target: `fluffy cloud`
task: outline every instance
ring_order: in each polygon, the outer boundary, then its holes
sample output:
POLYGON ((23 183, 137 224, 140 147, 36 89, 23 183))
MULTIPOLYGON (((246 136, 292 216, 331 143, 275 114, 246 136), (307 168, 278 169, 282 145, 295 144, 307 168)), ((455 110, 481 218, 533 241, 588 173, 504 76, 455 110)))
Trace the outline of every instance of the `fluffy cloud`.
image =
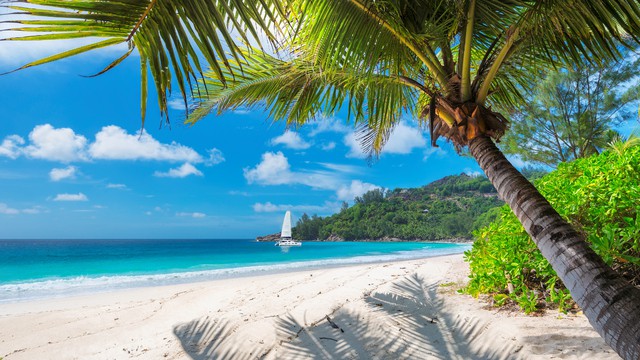
POLYGON ((208 151, 209 156, 205 163, 206 166, 210 166, 215 165, 221 163, 225 161, 223 154, 220 150, 216 148, 213 148, 209 150, 208 151))
POLYGON ((156 171, 153 176, 159 177, 182 178, 192 175, 199 176, 203 176, 203 173, 196 168, 190 163, 186 163, 181 166, 177 168, 173 168, 166 172, 160 172, 156 171))
POLYGON ((54 161, 59 161, 65 163, 75 161, 81 161, 88 160, 85 151, 87 140, 84 136, 75 134, 73 130, 69 128, 61 128, 57 129, 49 124, 35 126, 29 135, 30 145, 24 148, 24 152, 30 157, 35 158, 54 161))
MULTIPOLYGON (((208 151, 208 157, 204 158, 192 148, 173 142, 169 144, 161 143, 146 132, 139 134, 128 134, 124 129, 113 125, 104 127, 96 134, 94 142, 89 144, 84 136, 77 134, 70 128, 55 128, 49 124, 35 126, 29 135, 29 142, 25 147, 25 140, 17 135, 7 136, 0 144, 0 156, 15 159, 22 155, 32 158, 42 159, 67 163, 77 161, 108 160, 149 160, 187 163, 176 169, 172 169, 165 173, 156 171, 155 176, 166 177, 185 177, 189 175, 203 176, 192 164, 202 163, 206 166, 212 166, 225 161, 223 154, 219 149, 213 148, 208 151)), ((66 168, 58 168, 51 170, 50 177, 52 181, 59 181, 66 178, 73 178, 77 173, 77 168, 70 166, 66 168)))
POLYGON ((341 175, 335 172, 319 171, 306 171, 292 172, 287 158, 280 152, 275 153, 267 152, 262 155, 262 160, 255 168, 244 168, 244 176, 249 184, 256 183, 262 185, 271 185, 300 184, 309 186, 315 189, 335 189, 340 185, 341 179, 341 175))
POLYGON ((345 185, 340 187, 337 191, 337 195, 339 200, 348 201, 353 201, 354 197, 360 196, 369 191, 376 189, 380 189, 380 187, 373 184, 367 183, 357 180, 353 180, 350 185, 345 185))
POLYGON ((9 157, 7 158, 15 159, 19 157, 21 153, 21 146, 24 145, 25 141, 22 137, 15 135, 10 135, 5 138, 0 145, 0 156, 9 157))
MULTIPOLYGON (((382 151, 383 154, 409 154, 416 148, 420 148, 425 146, 427 142, 421 131, 419 129, 409 126, 403 122, 399 122, 395 127, 390 137, 384 147, 382 151)), ((347 157, 358 158, 366 158, 367 154, 363 150, 360 142, 356 133, 352 132, 344 136, 344 144, 350 148, 347 157)))
POLYGON ((282 152, 273 153, 271 152, 267 152, 262 155, 262 160, 254 169, 244 168, 244 176, 249 184, 256 183, 264 185, 277 185, 290 183, 292 179, 292 174, 290 170, 290 166, 287 159, 282 152))
POLYGON ((8 205, 4 203, 0 203, 0 214, 11 215, 18 214, 20 211, 16 209, 12 208, 11 209, 8 205))
POLYGON ((404 122, 400 122, 394 129, 388 141, 384 147, 384 152, 394 154, 409 154, 416 148, 421 148, 425 146, 427 142, 423 134, 419 129, 408 126, 404 122))
POLYGON ((117 126, 112 125, 104 127, 96 135, 96 141, 89 146, 89 153, 93 159, 124 160, 153 160, 178 162, 182 161, 189 162, 201 162, 202 158, 197 152, 190 148, 174 142, 170 144, 162 144, 144 131, 141 135, 130 135, 123 129, 117 126))
MULTIPOLYGON (((344 174, 358 172, 358 169, 351 166, 327 163, 319 163, 324 167, 333 171, 311 170, 306 170, 293 172, 287 159, 282 152, 273 153, 268 151, 262 155, 262 161, 253 168, 244 168, 244 176, 249 184, 256 183, 262 185, 288 185, 299 184, 308 186, 315 189, 332 190, 336 191, 337 195, 340 200, 353 200, 354 196, 359 196, 365 192, 380 187, 357 180, 352 180, 350 184, 345 184, 344 174)), ((260 204, 259 209, 263 210, 268 208, 266 204, 260 204)))
POLYGON ((54 181, 58 181, 69 178, 75 178, 77 172, 77 168, 74 166, 69 166, 65 168, 54 168, 50 171, 49 175, 51 180, 54 181))
POLYGON ((180 212, 176 213, 176 216, 183 217, 202 218, 206 217, 206 214, 198 212, 180 212))
POLYGON ((286 147, 291 149, 298 150, 308 149, 311 145, 305 141, 298 133, 290 131, 286 131, 285 133, 275 138, 270 141, 271 145, 282 145, 286 147))
POLYGON ((357 133, 350 133, 345 135, 343 139, 344 144, 350 149, 346 155, 346 156, 350 158, 365 158, 369 155, 364 151, 360 142, 357 137, 357 133))
POLYGON ((68 194, 64 193, 66 194, 57 194, 53 201, 88 201, 88 200, 87 196, 82 193, 74 194, 68 194))
POLYGON ((0 203, 0 214, 9 215, 13 215, 21 213, 32 215, 38 214, 43 212, 44 208, 37 206, 31 208, 23 209, 21 210, 9 207, 8 205, 4 203, 0 203))

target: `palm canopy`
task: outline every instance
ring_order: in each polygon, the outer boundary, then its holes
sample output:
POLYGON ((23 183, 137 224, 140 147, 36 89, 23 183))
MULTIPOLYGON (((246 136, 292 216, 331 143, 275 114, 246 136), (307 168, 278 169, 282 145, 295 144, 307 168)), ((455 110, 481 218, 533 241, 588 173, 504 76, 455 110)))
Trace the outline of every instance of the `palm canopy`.
POLYGON ((331 114, 346 102, 355 123, 363 126, 363 143, 366 148, 379 151, 399 117, 407 111, 419 119, 429 118, 433 145, 437 136, 446 136, 460 149, 479 133, 485 133, 498 140, 506 129, 506 119, 490 110, 492 104, 510 104, 520 100, 521 91, 528 88, 549 68, 566 62, 581 63, 588 59, 595 62, 620 56, 616 46, 634 41, 632 34, 639 33, 640 10, 636 2, 538 1, 390 1, 347 0, 288 4, 305 15, 297 17, 297 31, 286 44, 292 52, 285 61, 256 49, 246 49, 243 57, 226 71, 224 78, 229 79, 240 72, 232 81, 223 82, 211 72, 206 83, 213 91, 202 97, 200 105, 187 121, 195 122, 214 109, 221 110, 242 105, 265 105, 274 119, 301 125, 321 111, 331 114))
POLYGON ((80 1, 29 0, 3 2, 25 17, 17 23, 25 25, 11 30, 43 33, 10 40, 36 40, 99 37, 96 42, 28 64, 23 68, 126 41, 131 49, 105 68, 103 72, 117 65, 136 47, 141 55, 143 120, 146 101, 147 67, 152 71, 161 111, 166 111, 167 96, 176 82, 185 102, 192 87, 202 104, 188 120, 195 121, 212 109, 260 103, 270 108, 274 119, 299 124, 306 122, 320 111, 333 112, 347 100, 355 123, 366 127, 364 142, 376 151, 380 150, 393 126, 405 111, 421 119, 428 116, 431 121, 432 140, 443 134, 462 147, 480 130, 499 140, 505 129, 505 119, 488 109, 492 104, 516 102, 520 94, 548 67, 565 62, 580 63, 619 56, 616 46, 636 41, 634 34, 640 34, 640 9, 636 1, 583 1, 377 0, 310 1, 306 0, 84 0, 80 1), (262 34, 273 41, 280 39, 287 54, 286 60, 238 43, 258 43, 262 34), (467 119, 475 112, 482 122, 468 131, 467 119), (196 81, 203 78, 203 62, 210 66, 206 81, 196 81), (197 83, 210 85, 203 89, 197 83), (28 14, 39 16, 31 20, 28 14))

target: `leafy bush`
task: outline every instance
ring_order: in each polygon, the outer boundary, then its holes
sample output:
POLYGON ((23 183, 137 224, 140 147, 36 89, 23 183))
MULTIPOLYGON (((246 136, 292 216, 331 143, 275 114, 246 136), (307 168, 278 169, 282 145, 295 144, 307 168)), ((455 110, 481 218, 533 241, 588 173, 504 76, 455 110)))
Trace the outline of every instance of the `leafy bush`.
MULTIPOLYGON (((560 214, 578 230, 605 261, 636 286, 640 285, 640 214, 640 146, 619 143, 610 150, 599 155, 559 165, 558 169, 536 181, 536 186, 560 214)), ((496 221, 474 233, 476 240, 471 250, 465 253, 465 258, 470 264, 471 269, 470 282, 464 291, 475 296, 482 294, 506 294, 526 312, 535 310, 540 301, 557 305, 560 311, 566 311, 571 302, 570 295, 547 261, 540 253, 509 208, 505 205, 496 221)))

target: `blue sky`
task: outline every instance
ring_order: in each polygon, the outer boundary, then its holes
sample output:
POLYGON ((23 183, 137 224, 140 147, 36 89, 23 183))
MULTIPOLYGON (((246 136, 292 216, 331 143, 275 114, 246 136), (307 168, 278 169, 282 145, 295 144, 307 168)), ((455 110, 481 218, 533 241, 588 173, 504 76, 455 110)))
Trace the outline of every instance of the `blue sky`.
MULTIPOLYGON (((140 113, 139 58, 132 56, 112 71, 95 78, 80 77, 99 71, 123 50, 115 48, 1 76, 0 115, 3 124, 0 135, 0 238, 249 238, 278 231, 285 210, 291 210, 295 219, 303 213, 329 215, 338 210, 343 200, 352 203, 354 197, 374 188, 419 187, 444 176, 463 172, 476 173, 480 170, 472 159, 458 156, 445 142, 438 150, 428 146, 428 135, 418 129, 415 121, 408 118, 398 126, 379 160, 370 165, 360 150, 352 127, 346 123, 346 114, 339 114, 290 132, 280 123, 274 123, 261 110, 228 112, 221 116, 211 116, 193 126, 182 125, 184 114, 177 94, 172 104, 170 128, 163 124, 152 92, 144 133, 140 136, 140 113)), ((42 43, 1 43, 0 48, 0 72, 7 71, 61 48, 54 42, 42 43)))
MULTIPOLYGON (((481 171, 472 158, 458 156, 450 145, 441 140, 439 149, 430 147, 427 134, 418 128, 415 120, 408 118, 398 125, 378 161, 369 164, 360 150, 353 128, 346 123, 346 112, 288 132, 282 123, 272 123, 265 112, 242 110, 209 117, 193 126, 182 125, 184 114, 178 93, 171 102, 171 127, 163 125, 155 99, 155 94, 151 91, 146 125, 141 135, 139 57, 132 56, 114 69, 96 78, 80 77, 97 72, 125 50, 117 47, 46 65, 0 76, 0 116, 3 125, 0 130, 0 238, 250 238, 279 231, 284 211, 291 210, 295 221, 302 213, 328 215, 338 210, 343 201, 353 202, 354 197, 374 188, 419 187, 445 176, 464 172, 477 174, 481 171)), ((61 49, 58 42, 12 43, 1 42, 0 47, 0 73, 61 49)))

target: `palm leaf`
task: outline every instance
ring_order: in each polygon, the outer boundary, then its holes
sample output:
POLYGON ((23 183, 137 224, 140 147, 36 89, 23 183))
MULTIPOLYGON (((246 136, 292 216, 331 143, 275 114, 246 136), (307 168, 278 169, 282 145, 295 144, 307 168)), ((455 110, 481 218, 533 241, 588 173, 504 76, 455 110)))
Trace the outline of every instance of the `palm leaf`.
POLYGON ((198 104, 189 115, 187 122, 193 124, 212 112, 220 113, 226 110, 242 107, 267 109, 271 118, 275 121, 285 121, 288 126, 299 126, 314 120, 319 113, 327 116, 334 115, 344 106, 348 107, 353 118, 354 125, 360 129, 360 138, 364 148, 373 153, 380 153, 393 127, 405 112, 415 112, 418 85, 405 78, 396 75, 346 72, 340 69, 324 68, 304 58, 299 58, 289 61, 284 61, 257 49, 247 49, 244 54, 242 64, 231 63, 231 71, 238 75, 222 83, 213 72, 207 73, 206 86, 211 90, 208 95, 201 95, 198 104), (242 66, 243 72, 238 70, 242 66))
MULTIPOLYGON (((230 73, 229 58, 240 61, 237 44, 233 34, 237 34, 243 42, 259 41, 258 37, 264 33, 268 39, 276 39, 273 31, 286 26, 286 4, 272 0, 255 0, 251 1, 233 0, 222 1, 210 0, 79 0, 73 1, 51 0, 11 1, 8 6, 24 18, 13 22, 27 26, 18 26, 10 30, 28 33, 45 33, 4 39, 2 40, 65 40, 78 38, 95 37, 100 39, 66 52, 28 63, 18 70, 86 52, 94 49, 124 42, 129 42, 129 49, 137 48, 141 56, 142 72, 150 71, 157 91, 161 113, 167 114, 167 99, 172 89, 171 84, 176 81, 185 99, 194 82, 203 72, 202 60, 206 61, 220 81, 224 83, 223 71, 230 73)), ((109 70, 126 57, 126 53, 99 73, 109 70)), ((145 115, 146 97, 144 90, 142 100, 142 114, 145 115)))

